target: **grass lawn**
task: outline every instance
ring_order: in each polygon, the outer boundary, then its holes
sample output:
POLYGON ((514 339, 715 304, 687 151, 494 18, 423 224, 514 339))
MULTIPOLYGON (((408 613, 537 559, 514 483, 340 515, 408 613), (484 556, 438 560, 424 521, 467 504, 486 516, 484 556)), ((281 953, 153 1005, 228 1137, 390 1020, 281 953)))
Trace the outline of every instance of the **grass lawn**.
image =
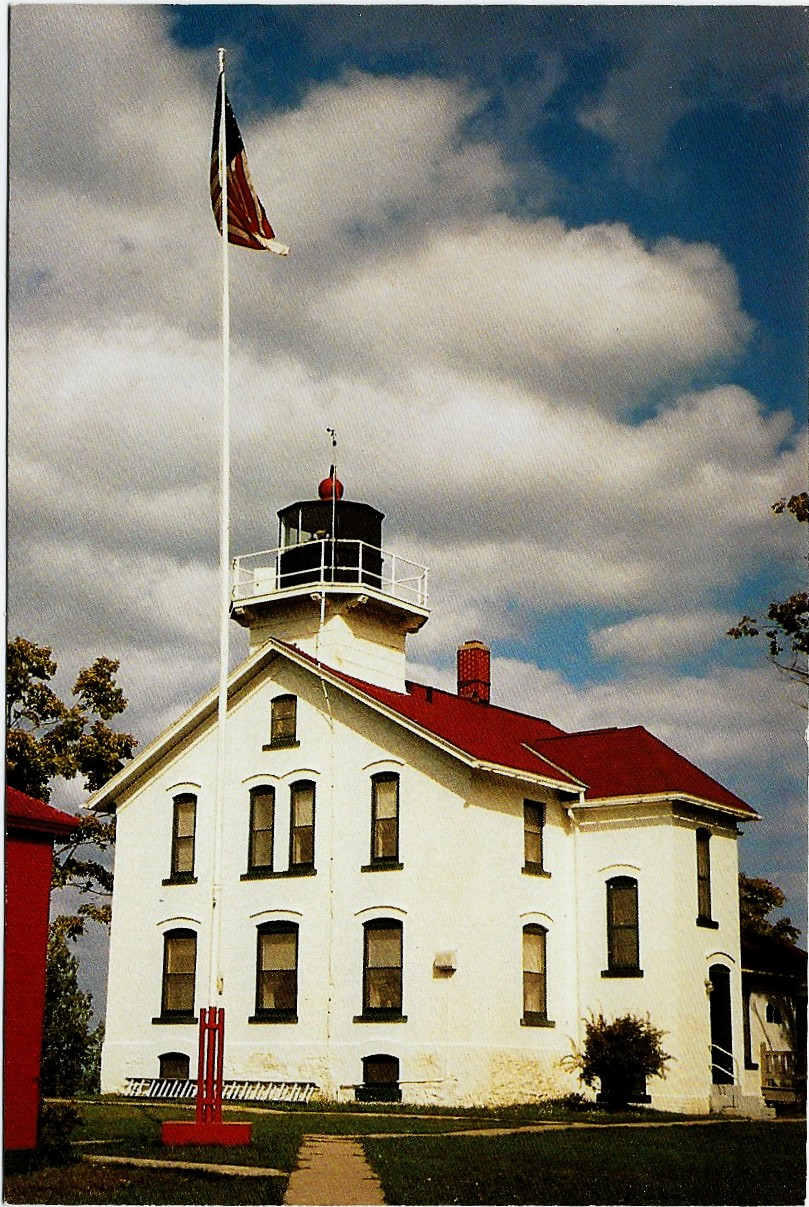
POLYGON ((805 1126, 802 1121, 769 1123, 712 1123, 701 1126, 658 1128, 591 1128, 497 1137, 409 1137, 392 1142, 382 1139, 364 1140, 367 1157, 381 1179, 386 1201, 398 1204, 608 1204, 759 1205, 804 1203, 806 1186, 805 1126))
MULTIPOLYGON (((252 1166, 291 1171, 302 1136, 313 1133, 363 1134, 367 1156, 381 1178, 387 1202, 401 1204, 738 1204, 765 1205, 803 1203, 805 1187, 804 1121, 768 1123, 707 1123, 701 1126, 637 1127, 638 1115, 622 1116, 567 1110, 559 1106, 429 1113, 422 1118, 404 1108, 385 1110, 381 1103, 367 1109, 315 1107, 225 1111, 225 1118, 253 1121, 253 1143, 246 1148, 196 1147, 165 1149, 160 1144, 160 1121, 193 1117, 193 1107, 96 1098, 78 1103, 84 1122, 75 1135, 75 1152, 252 1166), (583 1123, 592 1119, 602 1125, 624 1120, 623 1125, 554 1129, 539 1133, 498 1136, 457 1136, 452 1131, 553 1122, 583 1123), (401 1133, 393 1143, 379 1133, 401 1133)), ((287 1176, 246 1178, 184 1171, 102 1166, 80 1162, 16 1173, 11 1163, 4 1174, 5 1203, 220 1204, 282 1203, 287 1176)))

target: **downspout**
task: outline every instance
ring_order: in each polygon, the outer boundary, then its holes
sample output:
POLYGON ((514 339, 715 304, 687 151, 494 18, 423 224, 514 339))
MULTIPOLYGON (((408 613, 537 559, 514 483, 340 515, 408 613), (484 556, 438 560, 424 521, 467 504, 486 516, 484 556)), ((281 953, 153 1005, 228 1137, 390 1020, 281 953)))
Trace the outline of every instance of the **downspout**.
MULTIPOLYGON (((575 1030, 575 1042, 578 1050, 581 1043, 581 1022, 580 978, 581 940, 579 928, 579 886, 578 863, 578 842, 579 822, 576 816, 572 805, 565 805, 565 810, 572 827, 573 845, 573 898, 572 921, 574 934, 573 945, 575 954, 574 959, 574 998, 576 1015, 575 1030)), ((583 807, 585 790, 580 788, 578 804, 583 807)))

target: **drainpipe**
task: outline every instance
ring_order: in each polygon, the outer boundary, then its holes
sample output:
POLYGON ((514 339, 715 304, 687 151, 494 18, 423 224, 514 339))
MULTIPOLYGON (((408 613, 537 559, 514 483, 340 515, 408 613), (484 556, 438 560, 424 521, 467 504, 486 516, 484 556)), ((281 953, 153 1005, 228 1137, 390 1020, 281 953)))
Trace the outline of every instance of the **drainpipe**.
MULTIPOLYGON (((581 937, 579 931, 579 887, 578 864, 578 841, 579 823, 572 805, 565 805, 565 810, 572 827, 573 853, 573 900, 572 921, 574 933, 574 995, 576 1016, 575 1031, 575 1041, 578 1049, 581 1042, 580 960, 581 956, 581 937)), ((584 805, 584 790, 580 789, 578 803, 580 807, 584 805)))

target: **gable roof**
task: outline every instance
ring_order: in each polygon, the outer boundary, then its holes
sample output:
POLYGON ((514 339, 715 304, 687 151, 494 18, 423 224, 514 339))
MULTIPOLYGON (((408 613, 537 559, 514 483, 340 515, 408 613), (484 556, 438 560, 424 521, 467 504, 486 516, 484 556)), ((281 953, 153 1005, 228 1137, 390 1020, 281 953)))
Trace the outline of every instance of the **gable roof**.
POLYGON ((34 830, 56 836, 69 833, 76 828, 77 818, 53 807, 12 787, 7 787, 5 796, 7 826, 19 829, 34 830))
MULTIPOLYGON (((686 798, 750 819, 758 819, 755 809, 639 725, 625 729, 604 729, 570 734, 542 718, 460 697, 444 690, 407 681, 405 693, 374 685, 325 665, 292 644, 272 638, 230 674, 229 697, 256 677, 279 655, 318 676, 475 769, 516 777, 553 788, 589 803, 626 803, 639 797, 686 798)), ((216 712, 217 690, 213 690, 200 700, 90 799, 91 808, 113 808, 115 795, 135 783, 175 745, 216 712)))

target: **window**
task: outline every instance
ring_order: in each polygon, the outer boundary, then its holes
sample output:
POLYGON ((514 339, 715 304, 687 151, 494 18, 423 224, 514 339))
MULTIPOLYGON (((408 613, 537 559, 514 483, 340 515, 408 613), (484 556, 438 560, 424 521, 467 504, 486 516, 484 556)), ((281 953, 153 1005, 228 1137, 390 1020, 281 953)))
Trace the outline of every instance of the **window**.
POLYGON ((299 869, 310 869, 314 867, 314 829, 315 807, 315 784, 309 781, 302 781, 291 786, 290 855, 290 870, 299 869))
POLYGON ((711 900, 710 831, 706 829, 697 829, 696 834, 697 876, 697 901, 698 905, 697 920, 698 925, 714 927, 718 925, 712 921, 711 912, 711 900))
POLYGON ((525 800, 524 805, 524 871, 535 874, 543 872, 543 835, 545 815, 545 807, 542 803, 525 800))
POLYGON ((371 864, 398 865, 399 849, 399 775, 392 773, 383 773, 372 776, 372 819, 371 864))
POLYGON ((637 976, 642 975, 639 965, 638 904, 638 885, 636 880, 628 877, 615 877, 607 882, 607 912, 608 968, 602 975, 613 976, 637 976))
POLYGON ((402 925, 398 920, 381 919, 364 923, 363 1012, 365 1018, 392 1018, 401 1017, 402 1003, 402 925))
POLYGON ((401 1101, 402 1094, 399 1084, 399 1058, 385 1054, 376 1054, 363 1058, 363 1085, 356 1088, 355 1095, 357 1101, 401 1101))
POLYGON ((159 1075, 160 1079, 188 1081, 190 1076, 190 1059, 188 1055, 176 1052, 170 1052, 159 1055, 159 1075))
POLYGON ((194 931, 186 929, 175 929, 164 934, 164 946, 161 1015, 161 1021, 194 1022, 195 974, 197 937, 194 931))
POLYGON ((170 877, 167 882, 194 882, 195 845, 195 831, 197 799, 192 793, 182 793, 173 799, 173 822, 170 877))
POLYGON ((547 1022, 546 968, 546 930, 539 925, 530 924, 523 927, 523 1024, 528 1025, 540 1025, 547 1022))
POLYGON ((248 868, 250 872, 272 871, 273 863, 273 845, 275 794, 273 788, 268 786, 260 786, 250 789, 250 828, 249 835, 248 868))
POLYGON ((271 700, 271 722, 270 747, 297 745, 296 725, 297 699, 291 695, 283 695, 271 700))
POLYGON ((783 1016, 781 1008, 769 1001, 766 1004, 765 1012, 766 1022, 781 1025, 783 1022, 783 1016))
POLYGON ((257 966, 255 1018, 250 1021, 285 1022, 297 1022, 298 925, 290 922, 273 922, 259 926, 257 936, 257 966))

